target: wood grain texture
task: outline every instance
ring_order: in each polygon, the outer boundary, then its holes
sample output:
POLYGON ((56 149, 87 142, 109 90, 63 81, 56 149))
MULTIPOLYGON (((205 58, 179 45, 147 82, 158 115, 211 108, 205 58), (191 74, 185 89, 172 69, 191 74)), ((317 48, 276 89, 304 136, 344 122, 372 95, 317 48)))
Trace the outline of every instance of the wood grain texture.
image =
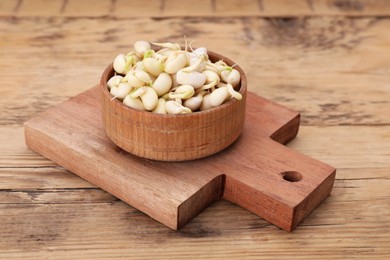
POLYGON ((25 122, 25 135, 27 145, 35 151, 52 160, 130 204, 162 223, 173 229, 179 229, 209 205, 222 197, 255 213, 287 231, 291 231, 316 207, 330 194, 335 178, 335 169, 325 164, 288 149, 276 142, 285 143, 291 140, 297 133, 299 125, 299 115, 295 112, 252 94, 248 99, 246 121, 244 133, 233 145, 221 152, 203 159, 176 163, 161 162, 148 160, 129 154, 112 144, 105 134, 101 118, 100 97, 102 85, 87 91, 25 122))
POLYGON ((105 16, 118 17, 171 17, 184 16, 199 17, 210 16, 227 17, 234 16, 249 17, 253 16, 270 17, 290 17, 313 16, 336 16, 340 15, 353 17, 370 16, 386 16, 390 15, 390 6, 389 1, 385 0, 275 0, 199 0, 195 2, 175 0, 153 0, 146 3, 135 0, 86 0, 82 1, 72 0, 2 0, 0 4, 0 15, 16 15, 22 17, 34 16, 47 17, 57 16, 74 17, 101 17, 105 16))
MULTIPOLYGON (((389 114, 390 109, 388 85, 390 64, 389 1, 385 0, 308 0, 306 8, 303 2, 274 0, 246 1, 210 1, 210 9, 198 7, 203 13, 193 17, 183 17, 182 11, 172 10, 168 0, 141 1, 119 0, 96 5, 109 7, 108 11, 90 7, 92 11, 68 9, 69 1, 63 0, 57 11, 53 0, 47 10, 40 7, 46 1, 0 0, 0 69, 2 80, 0 93, 0 259, 43 259, 47 258, 94 259, 152 258, 165 259, 179 258, 192 259, 228 258, 245 259, 390 259, 389 173, 390 129, 389 114), (338 170, 334 188, 330 197, 291 233, 286 233, 246 210, 226 201, 217 201, 178 232, 174 232, 112 196, 108 196, 98 192, 88 183, 25 147, 21 124, 36 114, 69 98, 97 83, 103 69, 117 53, 127 51, 131 43, 138 39, 181 41, 183 34, 198 41, 193 45, 204 45, 236 60, 247 73, 251 91, 301 112, 301 125, 299 134, 288 146, 297 151, 335 166, 338 170)), ((197 3, 188 1, 192 8, 197 3)))
POLYGON ((19 125, 35 114, 75 95, 96 83, 105 67, 117 53, 124 52, 130 49, 131 42, 141 39, 160 41, 170 40, 182 42, 184 31, 189 38, 198 40, 193 44, 207 46, 211 49, 222 49, 223 54, 234 59, 245 71, 251 83, 247 88, 251 91, 301 112, 303 125, 381 125, 390 123, 386 112, 389 108, 388 90, 387 86, 390 55, 384 48, 390 45, 390 35, 383 32, 390 26, 390 20, 372 18, 352 19, 323 17, 325 18, 284 19, 178 18, 155 20, 146 18, 118 20, 114 19, 59 18, 21 19, 3 19, 0 28, 4 36, 1 46, 4 57, 0 62, 3 74, 3 84, 14 86, 0 90, 2 94, 11 97, 23 97, 23 102, 14 102, 13 98, 0 99, 0 124, 14 124, 19 125), (7 64, 25 64, 17 69, 7 64), (59 81, 63 87, 59 92, 57 87, 59 81), (30 80, 19 77, 20 73, 30 80), (55 73, 56 77, 46 77, 55 73), (350 92, 356 93, 352 99, 350 92), (41 63, 39 69, 34 66, 41 63))

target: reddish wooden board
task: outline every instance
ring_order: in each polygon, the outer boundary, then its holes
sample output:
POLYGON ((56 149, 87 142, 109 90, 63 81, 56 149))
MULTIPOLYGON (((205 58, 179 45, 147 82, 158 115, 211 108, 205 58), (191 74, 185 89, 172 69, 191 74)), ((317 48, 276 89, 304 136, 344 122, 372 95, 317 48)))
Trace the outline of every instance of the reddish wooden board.
POLYGON ((296 136, 299 126, 299 113, 248 92, 246 120, 243 133, 234 144, 221 152, 203 159, 183 162, 162 162, 143 159, 127 153, 117 147, 107 138, 102 125, 99 87, 95 87, 71 99, 36 116, 25 123, 25 136, 28 147, 121 199, 172 229, 179 229, 214 201, 224 199, 240 205, 285 230, 291 231, 314 209, 329 195, 333 186, 336 171, 333 167, 294 151, 282 145, 296 136))

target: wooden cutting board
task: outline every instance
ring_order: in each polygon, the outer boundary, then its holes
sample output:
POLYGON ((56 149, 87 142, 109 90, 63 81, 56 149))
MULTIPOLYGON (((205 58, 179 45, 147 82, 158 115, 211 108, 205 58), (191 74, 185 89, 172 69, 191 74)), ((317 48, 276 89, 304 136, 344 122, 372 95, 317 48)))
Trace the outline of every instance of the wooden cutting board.
POLYGON ((89 90, 71 99, 36 116, 25 123, 25 138, 28 147, 128 203, 160 222, 173 229, 179 229, 208 206, 217 200, 224 199, 240 205, 285 230, 291 231, 330 194, 334 182, 336 170, 331 166, 303 155, 282 145, 295 137, 299 127, 299 113, 293 111, 252 93, 248 93, 246 121, 243 133, 234 144, 221 152, 206 158, 184 162, 162 162, 143 159, 127 153, 114 145, 106 136, 102 125, 99 87, 94 87, 89 90))

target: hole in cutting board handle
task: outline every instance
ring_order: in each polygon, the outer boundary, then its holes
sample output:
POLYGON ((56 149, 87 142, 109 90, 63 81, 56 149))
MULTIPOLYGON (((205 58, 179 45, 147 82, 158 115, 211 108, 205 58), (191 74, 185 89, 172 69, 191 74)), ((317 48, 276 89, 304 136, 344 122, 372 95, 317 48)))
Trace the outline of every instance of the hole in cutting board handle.
POLYGON ((301 181, 303 177, 302 174, 296 171, 286 171, 281 173, 284 180, 290 182, 297 182, 301 181))

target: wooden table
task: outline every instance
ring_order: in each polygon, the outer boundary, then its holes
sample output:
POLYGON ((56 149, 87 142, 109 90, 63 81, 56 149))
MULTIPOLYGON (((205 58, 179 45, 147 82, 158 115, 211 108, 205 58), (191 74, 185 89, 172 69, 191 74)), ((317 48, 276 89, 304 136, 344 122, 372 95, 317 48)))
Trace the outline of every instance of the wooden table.
POLYGON ((228 0, 202 0, 185 2, 178 0, 129 1, 125 0, 0 0, 0 69, 1 73, 0 102, 0 258, 44 259, 49 258, 93 259, 102 258, 237 258, 269 259, 359 258, 390 258, 390 17, 390 2, 385 0, 372 1, 356 0, 228 0), (290 143, 290 147, 338 168, 332 195, 292 233, 285 232, 246 210, 225 201, 215 203, 178 232, 173 231, 105 192, 25 147, 22 123, 37 113, 55 105, 97 84, 102 71, 118 52, 126 52, 137 39, 183 42, 183 34, 197 42, 193 45, 203 45, 234 59, 247 71, 250 91, 302 112, 302 125, 297 138, 290 143))

